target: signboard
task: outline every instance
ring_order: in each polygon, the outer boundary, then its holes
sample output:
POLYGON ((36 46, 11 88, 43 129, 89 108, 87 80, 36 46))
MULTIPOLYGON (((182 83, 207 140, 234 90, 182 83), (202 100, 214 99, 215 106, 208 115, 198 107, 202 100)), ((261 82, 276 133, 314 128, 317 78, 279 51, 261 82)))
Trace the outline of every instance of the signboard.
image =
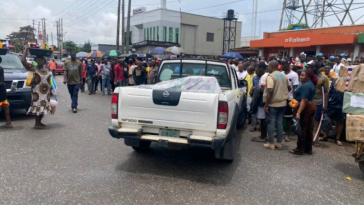
POLYGON ((146 12, 146 7, 141 7, 139 8, 133 9, 133 15, 136 14, 142 13, 146 12))
POLYGON ((308 42, 310 41, 310 37, 302 38, 299 37, 295 38, 290 37, 285 39, 285 43, 297 43, 308 42))
POLYGON ((43 35, 42 34, 38 34, 38 39, 42 39, 43 37, 43 35))

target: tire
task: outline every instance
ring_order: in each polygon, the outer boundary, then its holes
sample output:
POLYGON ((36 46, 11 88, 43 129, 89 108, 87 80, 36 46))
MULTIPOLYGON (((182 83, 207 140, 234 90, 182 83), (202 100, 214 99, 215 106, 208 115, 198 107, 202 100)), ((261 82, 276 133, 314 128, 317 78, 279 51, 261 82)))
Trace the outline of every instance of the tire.
POLYGON ((223 160, 228 162, 232 162, 234 159, 234 155, 235 151, 234 149, 235 143, 235 139, 236 133, 235 135, 236 130, 234 130, 232 134, 232 136, 229 141, 225 142, 223 146, 220 148, 215 150, 215 158, 223 160))
POLYGON ((363 162, 364 158, 364 154, 362 154, 359 158, 359 162, 358 162, 360 170, 362 171, 363 174, 364 172, 364 160, 363 162))
POLYGON ((140 141, 140 143, 138 147, 136 146, 132 146, 132 148, 136 151, 145 151, 149 149, 151 144, 151 141, 140 141))
POLYGON ((245 107, 239 114, 237 122, 237 125, 236 125, 238 129, 239 129, 243 128, 246 122, 247 116, 247 111, 245 107))

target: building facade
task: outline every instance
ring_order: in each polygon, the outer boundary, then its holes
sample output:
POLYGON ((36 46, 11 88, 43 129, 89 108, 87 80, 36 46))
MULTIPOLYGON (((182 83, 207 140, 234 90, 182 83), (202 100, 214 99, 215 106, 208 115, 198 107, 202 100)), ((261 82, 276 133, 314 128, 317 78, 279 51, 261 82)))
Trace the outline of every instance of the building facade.
POLYGON ((273 55, 277 56, 279 55, 297 57, 301 52, 305 52, 307 55, 314 56, 323 52, 324 56, 337 55, 344 53, 351 59, 355 59, 360 56, 364 56, 364 49, 359 40, 360 34, 364 32, 364 25, 355 25, 351 26, 345 26, 324 28, 310 29, 264 33, 263 39, 259 40, 252 40, 250 43, 250 47, 259 49, 259 55, 268 58, 273 55))
MULTIPOLYGON (((131 37, 130 42, 137 53, 146 53, 152 48, 159 47, 181 46, 186 52, 186 54, 195 55, 221 55, 223 46, 223 36, 224 22, 222 19, 197 15, 188 13, 170 10, 164 8, 148 11, 144 7, 134 10, 133 15, 130 20, 131 30, 131 37)), ((237 22, 236 39, 235 43, 236 47, 240 47, 240 41, 242 22, 237 22)))

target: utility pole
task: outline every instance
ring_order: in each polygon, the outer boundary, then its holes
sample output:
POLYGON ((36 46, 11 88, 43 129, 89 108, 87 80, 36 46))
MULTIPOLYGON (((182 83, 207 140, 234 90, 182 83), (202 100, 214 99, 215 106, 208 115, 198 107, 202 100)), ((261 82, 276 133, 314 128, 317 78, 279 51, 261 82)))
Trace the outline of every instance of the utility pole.
POLYGON ((61 40, 60 45, 60 54, 62 60, 63 52, 63 20, 61 17, 60 22, 60 42, 61 40))
MULTIPOLYGON (((35 20, 33 18, 32 22, 33 28, 33 32, 35 38, 35 30, 34 26, 35 24, 35 20)), ((33 38, 32 40, 34 40, 33 38)))
POLYGON ((122 46, 121 51, 122 54, 124 54, 125 40, 125 0, 122 0, 122 25, 121 40, 122 38, 121 42, 122 46))
POLYGON ((120 35, 119 37, 120 33, 120 8, 121 0, 118 0, 117 16, 117 28, 116 43, 116 50, 119 50, 119 43, 120 35))
POLYGON ((60 37, 59 32, 60 34, 59 30, 60 32, 59 25, 59 21, 56 21, 57 33, 57 47, 59 52, 58 53, 58 59, 61 60, 60 49, 60 37))
POLYGON ((54 45, 53 38, 53 33, 51 31, 51 35, 52 45, 54 45))
POLYGON ((43 20, 43 44, 48 44, 47 39, 46 29, 46 25, 45 18, 41 19, 43 20))
POLYGON ((131 0, 129 0, 128 3, 128 12, 127 27, 126 42, 126 52, 129 53, 129 49, 130 37, 130 21, 131 5, 131 0))

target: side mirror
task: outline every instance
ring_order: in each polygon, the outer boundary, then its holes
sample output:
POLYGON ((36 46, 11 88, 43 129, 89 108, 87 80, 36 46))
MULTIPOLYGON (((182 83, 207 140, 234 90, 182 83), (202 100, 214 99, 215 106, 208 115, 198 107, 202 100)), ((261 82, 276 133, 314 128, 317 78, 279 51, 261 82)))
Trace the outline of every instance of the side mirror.
POLYGON ((247 87, 248 84, 246 80, 241 80, 240 82, 239 80, 238 87, 241 88, 247 87))

